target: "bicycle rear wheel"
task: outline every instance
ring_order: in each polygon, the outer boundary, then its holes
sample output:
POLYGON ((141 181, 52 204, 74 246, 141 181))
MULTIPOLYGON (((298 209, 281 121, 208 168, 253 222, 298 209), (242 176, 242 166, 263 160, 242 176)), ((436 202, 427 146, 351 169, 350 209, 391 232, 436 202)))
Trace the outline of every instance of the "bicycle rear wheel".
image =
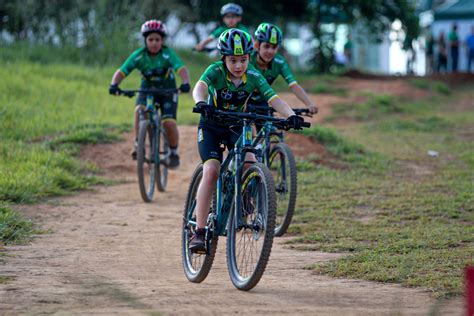
POLYGON ((276 197, 274 183, 271 173, 265 165, 260 163, 255 163, 246 170, 242 178, 242 187, 241 192, 242 206, 240 210, 236 210, 234 206, 228 227, 227 248, 227 259, 228 269, 231 280, 235 287, 241 290, 247 291, 256 286, 263 274, 270 256, 273 241, 275 220, 276 204, 276 197))
POLYGON ((291 222, 295 208, 297 193, 297 178, 296 163, 292 152, 288 145, 282 143, 278 143, 272 148, 268 164, 270 170, 273 176, 277 198, 277 205, 275 231, 275 236, 279 237, 285 234, 291 222))
MULTIPOLYGON (((188 280, 195 283, 199 283, 205 280, 212 266, 216 251, 218 242, 218 236, 206 236, 207 248, 207 253, 203 254, 193 253, 189 250, 189 245, 190 239, 195 230, 196 216, 196 212, 195 208, 197 191, 202 178, 203 172, 202 163, 194 171, 188 191, 183 217, 182 234, 182 262, 185 274, 188 280)), ((215 199, 213 199, 213 207, 215 207, 215 199)))
POLYGON ((165 130, 161 126, 158 133, 160 137, 157 137, 157 147, 159 150, 159 156, 160 158, 157 167, 156 182, 158 191, 163 192, 166 190, 168 178, 168 167, 170 150, 167 136, 165 130))
POLYGON ((140 192, 143 200, 146 202, 152 201, 154 193, 155 180, 156 176, 157 168, 155 156, 156 150, 156 136, 153 128, 148 121, 142 120, 139 126, 139 130, 137 152, 137 172, 140 192))

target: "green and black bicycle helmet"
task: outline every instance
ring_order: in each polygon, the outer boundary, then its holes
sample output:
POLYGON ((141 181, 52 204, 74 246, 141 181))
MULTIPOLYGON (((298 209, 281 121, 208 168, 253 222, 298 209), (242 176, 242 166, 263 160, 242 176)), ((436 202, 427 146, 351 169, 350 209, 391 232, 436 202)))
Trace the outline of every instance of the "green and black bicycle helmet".
POLYGON ((241 55, 250 54, 253 50, 253 45, 251 36, 247 32, 237 29, 233 28, 225 31, 221 34, 218 41, 217 48, 221 55, 225 56, 230 55, 240 56, 241 55))
POLYGON ((221 16, 224 16, 228 14, 234 14, 238 16, 242 16, 243 12, 243 10, 241 6, 237 4, 233 3, 227 3, 221 8, 220 12, 221 16))
POLYGON ((258 27, 254 34, 256 40, 260 42, 267 42, 271 44, 280 45, 281 45, 282 37, 282 33, 280 29, 276 26, 272 24, 268 23, 261 23, 258 27))

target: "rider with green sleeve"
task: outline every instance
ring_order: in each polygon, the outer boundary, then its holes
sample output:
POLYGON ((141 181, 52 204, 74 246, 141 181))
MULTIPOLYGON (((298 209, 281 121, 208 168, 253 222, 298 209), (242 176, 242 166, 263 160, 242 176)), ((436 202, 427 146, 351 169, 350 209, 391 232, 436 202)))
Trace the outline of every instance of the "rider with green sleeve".
MULTIPOLYGON (((318 109, 309 98, 305 91, 297 82, 287 62, 283 56, 277 52, 282 40, 282 31, 276 26, 269 23, 261 23, 258 27, 254 34, 255 42, 255 50, 250 56, 250 62, 265 78, 271 86, 278 76, 282 76, 298 99, 302 101, 309 109, 311 113, 317 113, 318 109)), ((260 93, 255 93, 252 97, 251 103, 255 105, 266 105, 266 102, 260 93)))
MULTIPOLYGON (((176 89, 176 84, 174 72, 178 73, 182 80, 182 85, 178 88, 182 92, 189 92, 190 88, 188 71, 181 59, 176 54, 172 49, 164 45, 164 41, 167 34, 165 24, 158 20, 149 20, 144 23, 140 29, 145 41, 145 46, 132 53, 119 69, 115 72, 108 92, 113 95, 118 95, 120 90, 118 86, 126 76, 127 76, 135 69, 139 69, 142 75, 141 89, 148 89, 152 88, 163 89, 176 89)), ((169 168, 174 169, 179 166, 178 144, 179 136, 176 119, 178 95, 176 94, 157 96, 161 109, 164 129, 166 130, 170 147, 169 168)), ((140 108, 146 107, 146 96, 140 93, 136 101, 135 122, 134 126, 135 134, 135 145, 132 154, 133 159, 136 159, 136 151, 139 120, 138 114, 140 108)))
POLYGON ((216 39, 225 31, 231 28, 236 28, 249 33, 249 31, 247 27, 240 23, 242 18, 243 10, 241 6, 237 4, 233 3, 227 3, 221 8, 220 13, 222 17, 223 21, 223 25, 219 25, 208 37, 195 46, 195 51, 202 51, 207 44, 216 39))
MULTIPOLYGON (((258 91, 264 100, 277 110, 282 116, 287 117, 289 122, 297 129, 301 127, 304 121, 302 117, 296 116, 291 108, 282 100, 276 94, 261 74, 253 66, 249 65, 249 55, 253 50, 252 40, 249 34, 237 29, 230 29, 221 34, 218 41, 218 50, 222 56, 222 60, 211 64, 201 76, 193 91, 193 96, 197 107, 202 112, 198 130, 198 148, 203 164, 203 176, 197 194, 196 212, 197 216, 197 228, 190 241, 190 249, 193 253, 205 250, 205 244, 204 240, 206 220, 208 216, 212 196, 215 189, 224 150, 220 145, 225 141, 228 148, 232 148, 240 135, 231 130, 231 124, 235 126, 235 122, 217 121, 212 114, 217 110, 244 112, 247 102, 254 91, 258 91)), ((254 154, 249 154, 245 161, 256 161, 254 154)))

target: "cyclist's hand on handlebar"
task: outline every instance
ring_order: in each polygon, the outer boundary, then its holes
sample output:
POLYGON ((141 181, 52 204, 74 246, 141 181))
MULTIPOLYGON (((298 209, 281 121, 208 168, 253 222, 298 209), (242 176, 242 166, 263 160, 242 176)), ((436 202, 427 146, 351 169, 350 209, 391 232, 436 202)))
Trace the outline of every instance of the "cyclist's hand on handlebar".
POLYGON ((297 115, 293 115, 287 118, 287 122, 290 128, 294 128, 295 130, 299 130, 303 129, 304 119, 301 117, 297 115))
POLYGON ((212 117, 215 111, 215 107, 211 105, 210 105, 203 101, 196 102, 195 109, 197 109, 197 112, 200 112, 203 117, 209 119, 212 117))
POLYGON ((120 96, 121 91, 119 87, 118 88, 118 84, 111 84, 109 88, 109 94, 118 96, 119 94, 120 96))
POLYGON ((309 106, 309 110, 311 114, 315 114, 318 113, 318 107, 316 105, 312 104, 309 106))
POLYGON ((184 93, 186 93, 190 91, 190 87, 191 88, 189 83, 184 83, 180 85, 179 90, 184 93))

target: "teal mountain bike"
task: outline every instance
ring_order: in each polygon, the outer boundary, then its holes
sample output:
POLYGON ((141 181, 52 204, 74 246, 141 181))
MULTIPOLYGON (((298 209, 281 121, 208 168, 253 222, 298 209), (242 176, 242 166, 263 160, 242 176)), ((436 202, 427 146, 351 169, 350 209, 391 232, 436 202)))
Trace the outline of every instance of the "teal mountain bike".
MULTIPOLYGON (((286 129, 291 128, 290 124, 287 120, 249 113, 241 113, 220 111, 216 110, 214 116, 221 119, 232 119, 239 130, 240 137, 221 164, 220 171, 214 196, 207 221, 205 238, 207 250, 203 253, 194 253, 189 250, 189 242, 196 228, 196 196, 203 174, 202 164, 198 165, 193 174, 187 195, 183 217, 182 234, 182 261, 185 274, 189 281, 197 283, 202 282, 207 276, 211 268, 215 256, 219 236, 227 236, 227 247, 226 251, 228 270, 232 283, 237 289, 247 291, 256 286, 263 274, 270 256, 275 229, 276 199, 275 187, 272 175, 267 166, 260 162, 245 161, 246 153, 253 153, 258 157, 263 153, 253 146, 252 122, 272 120, 277 127, 286 129)), ((304 126, 309 128, 309 122, 304 126)))
MULTIPOLYGON (((292 220, 295 208, 297 196, 297 177, 296 162, 292 151, 288 145, 284 142, 284 131, 277 126, 273 121, 268 120, 259 125, 258 132, 253 141, 253 146, 262 150, 261 161, 268 167, 272 174, 274 179, 277 198, 277 205, 275 229, 275 237, 283 236, 286 232, 292 220)), ((274 109, 266 105, 247 105, 247 111, 251 113, 262 113, 273 116, 274 109)), ((293 109, 295 114, 303 116, 311 116, 308 108, 302 109, 293 109)))
POLYGON ((155 184, 158 191, 163 192, 166 190, 168 178, 168 167, 170 151, 168 140, 164 127, 163 129, 160 108, 160 104, 155 101, 155 97, 158 96, 177 93, 178 89, 142 89, 138 90, 119 90, 120 94, 133 98, 137 92, 146 96, 146 107, 139 110, 139 130, 137 142, 137 171, 139 188, 142 199, 146 202, 151 202, 153 198, 155 189, 155 184))

